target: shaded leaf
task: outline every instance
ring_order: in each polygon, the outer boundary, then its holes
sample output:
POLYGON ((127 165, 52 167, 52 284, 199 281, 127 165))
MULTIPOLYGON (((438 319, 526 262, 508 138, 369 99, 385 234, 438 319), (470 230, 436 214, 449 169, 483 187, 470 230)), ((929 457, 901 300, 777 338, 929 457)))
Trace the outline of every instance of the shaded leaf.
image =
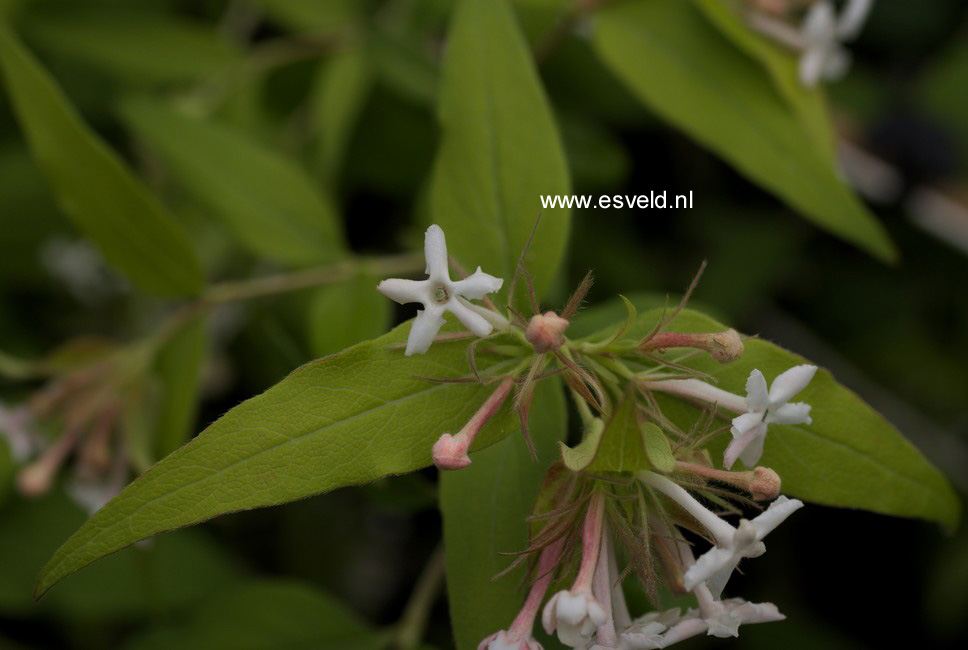
POLYGON ((129 650, 142 650, 178 648, 182 650, 260 650, 266 648, 338 648, 342 650, 380 650, 387 647, 387 635, 370 628, 336 599, 307 585, 295 581, 263 580, 239 584, 216 595, 194 611, 191 620, 185 625, 157 628, 128 645, 129 650))
POLYGON ((172 336, 158 352, 155 362, 155 373, 160 381, 160 400, 158 406, 155 447, 158 458, 164 457, 182 445, 192 434, 200 398, 202 371, 208 345, 205 317, 197 317, 172 336))
POLYGON ((27 23, 28 32, 46 50, 89 64, 119 77, 126 82, 136 84, 169 82, 197 79, 227 67, 239 59, 239 52, 214 29, 159 12, 110 10, 87 7, 82 11, 74 10, 41 13, 27 23))
POLYGON ((336 211, 330 200, 302 169, 288 159, 250 140, 243 134, 225 125, 191 118, 156 103, 138 99, 125 102, 120 111, 127 124, 168 162, 179 181, 215 212, 243 245, 253 252, 279 262, 294 265, 310 265, 335 259, 345 247, 336 211))
POLYGON ((199 293, 203 282, 200 267, 186 234, 155 198, 105 144, 84 124, 48 74, 21 45, 15 35, 0 22, 0 60, 7 90, 33 156, 46 175, 64 211, 98 248, 107 261, 123 272, 132 283, 145 291, 161 295, 187 295, 199 293))

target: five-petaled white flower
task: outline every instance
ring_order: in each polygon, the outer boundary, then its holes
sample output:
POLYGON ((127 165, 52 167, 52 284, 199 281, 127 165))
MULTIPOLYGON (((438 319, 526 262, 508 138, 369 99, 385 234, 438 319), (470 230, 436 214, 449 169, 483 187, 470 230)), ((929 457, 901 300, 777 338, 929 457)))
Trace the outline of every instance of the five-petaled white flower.
POLYGON ((757 368, 752 371, 746 383, 746 404, 748 412, 738 416, 732 420, 731 432, 734 438, 725 451, 723 466, 729 470, 739 457, 747 467, 753 467, 761 457, 767 428, 770 423, 785 424, 811 424, 810 405, 802 402, 788 403, 791 398, 805 388, 817 370, 816 366, 804 364, 792 367, 776 377, 768 391, 765 378, 757 368))
POLYGON ((801 82, 807 86, 814 86, 820 79, 834 80, 843 76, 849 67, 850 55, 840 42, 854 38, 858 33, 870 10, 873 0, 849 0, 841 15, 837 16, 833 4, 830 0, 819 0, 810 7, 801 26, 800 35, 803 41, 803 49, 799 69, 801 82))
POLYGON ((482 314, 483 309, 469 303, 467 299, 481 299, 486 294, 498 291, 504 280, 487 274, 478 267, 475 273, 464 279, 456 282, 450 280, 448 268, 448 258, 444 233, 438 225, 431 225, 425 233, 425 250, 427 279, 419 281, 400 279, 384 279, 377 287, 380 292, 399 303, 421 302, 425 308, 418 311, 409 335, 405 355, 420 354, 427 351, 444 322, 443 313, 448 311, 455 315, 465 327, 478 336, 487 336, 493 329, 492 324, 482 314))
POLYGON ((762 541, 764 537, 786 519, 790 514, 804 505, 802 501, 780 496, 763 512, 751 521, 742 518, 738 527, 733 528, 724 522, 714 531, 718 544, 698 558, 684 573, 684 584, 687 590, 691 590, 704 581, 714 597, 718 599, 732 572, 743 558, 756 557, 763 554, 766 549, 762 541), (731 535, 725 535, 718 530, 724 525, 731 529, 731 535))

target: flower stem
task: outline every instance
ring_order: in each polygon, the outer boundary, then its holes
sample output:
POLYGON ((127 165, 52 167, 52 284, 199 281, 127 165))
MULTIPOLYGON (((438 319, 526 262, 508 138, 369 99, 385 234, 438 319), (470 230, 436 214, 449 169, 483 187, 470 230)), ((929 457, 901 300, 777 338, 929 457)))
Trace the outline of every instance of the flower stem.
POLYGON ((419 577, 398 624, 393 647, 399 650, 411 650, 419 646, 424 635, 431 609, 443 584, 445 568, 443 547, 439 545, 434 551, 419 577))

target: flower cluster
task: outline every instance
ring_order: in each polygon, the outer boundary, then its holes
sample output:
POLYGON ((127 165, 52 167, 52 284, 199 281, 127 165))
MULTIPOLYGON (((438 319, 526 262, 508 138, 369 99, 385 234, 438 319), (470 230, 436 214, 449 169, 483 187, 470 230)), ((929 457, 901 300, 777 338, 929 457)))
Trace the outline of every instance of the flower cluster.
POLYGON ((480 270, 458 282, 450 281, 443 231, 432 225, 426 233, 427 280, 383 280, 379 291, 400 302, 420 302, 425 306, 411 325, 406 355, 426 352, 439 333, 443 312, 451 311, 475 336, 491 338, 496 327, 510 342, 503 349, 529 346, 514 370, 495 376, 481 372, 472 359, 480 337, 468 347, 475 380, 495 387, 458 434, 443 433, 432 447, 433 462, 442 470, 459 470, 471 464, 469 452, 477 435, 516 389, 514 402, 527 435, 527 406, 535 381, 552 375, 563 377, 584 424, 589 445, 610 434, 605 422, 616 417, 616 403, 634 403, 634 423, 652 420, 669 436, 667 461, 654 465, 651 457, 635 467, 583 464, 565 457, 550 468, 534 519, 541 522, 519 561, 531 556, 534 579, 522 608, 510 626, 483 639, 478 650, 537 650, 532 628, 539 616, 542 627, 568 647, 594 650, 663 648, 694 635, 737 636, 741 625, 783 620, 776 605, 722 597, 730 578, 742 561, 765 553, 764 538, 804 503, 781 495, 781 479, 775 470, 759 465, 770 425, 811 425, 810 404, 790 401, 808 388, 818 368, 802 363, 779 372, 769 384, 762 370, 749 367, 744 396, 723 390, 708 376, 681 362, 701 353, 722 364, 734 363, 745 354, 743 339, 735 330, 695 333, 666 330, 679 311, 661 319, 644 338, 624 338, 635 316, 632 306, 626 326, 598 341, 571 342, 566 335, 569 321, 591 283, 588 275, 561 314, 540 311, 533 300, 531 319, 524 318, 509 303, 507 320, 491 303, 481 307, 468 301, 499 290, 504 282, 480 270), (699 406, 703 415, 691 431, 682 431, 661 413, 663 399, 683 400, 699 406), (636 574, 657 609, 634 619, 627 608, 622 582, 626 574, 636 574), (660 609, 657 585, 661 579, 672 593, 693 595, 695 608, 660 609), (704 446, 708 439, 729 432, 719 469, 704 446), (751 507, 758 503, 769 504, 751 519, 731 503, 751 507), (696 558, 693 543, 705 539, 712 545, 696 558), (708 502, 728 509, 724 517, 709 509, 708 502), (732 471, 737 459, 751 469, 732 471), (729 424, 711 426, 724 418, 729 424))

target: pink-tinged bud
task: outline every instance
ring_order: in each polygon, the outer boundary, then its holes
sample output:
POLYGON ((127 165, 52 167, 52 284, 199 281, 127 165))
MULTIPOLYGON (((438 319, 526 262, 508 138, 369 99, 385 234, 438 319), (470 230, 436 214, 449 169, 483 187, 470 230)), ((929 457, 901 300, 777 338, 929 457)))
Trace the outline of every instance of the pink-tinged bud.
POLYGON ((537 314, 531 318, 525 333, 526 338, 538 353, 542 353, 560 348, 565 342, 564 333, 570 322, 558 315, 553 311, 548 311, 544 314, 537 314))
POLYGON ((468 436, 462 433, 455 435, 443 433, 432 448, 433 463, 441 470, 456 470, 464 468, 472 463, 467 453, 469 447, 468 436))
POLYGON ((744 352, 743 342, 738 332, 731 328, 722 332, 693 334, 673 332, 660 332, 640 344, 639 349, 646 351, 656 350, 663 351, 668 348, 692 348, 704 350, 718 362, 725 363, 739 358, 744 352))
POLYGON ((57 467, 51 463, 41 459, 24 468, 17 477, 17 489, 23 495, 29 498, 36 498, 44 495, 50 490, 57 467))
POLYGON ((490 418, 494 416, 501 407, 514 383, 514 379, 510 377, 505 377, 498 386, 464 426, 460 432, 454 435, 446 433, 441 435, 432 448, 432 456, 434 464, 440 469, 447 470, 455 470, 464 468, 472 463, 467 453, 476 436, 490 418))
POLYGON ((755 500, 762 501, 775 499, 780 494, 781 488, 781 480, 778 474, 773 470, 769 468, 761 466, 757 466, 753 471, 754 477, 750 484, 749 490, 755 500))
POLYGON ((773 500, 779 495, 781 488, 781 479, 775 471, 767 467, 757 466, 753 471, 736 472, 721 470, 693 463, 677 461, 677 469, 712 480, 731 485, 747 492, 757 501, 773 500))
POLYGON ((43 455, 22 470, 17 477, 17 488, 20 493, 30 498, 38 497, 47 493, 52 485, 56 474, 72 449, 76 444, 81 432, 80 428, 75 427, 66 431, 43 455))

